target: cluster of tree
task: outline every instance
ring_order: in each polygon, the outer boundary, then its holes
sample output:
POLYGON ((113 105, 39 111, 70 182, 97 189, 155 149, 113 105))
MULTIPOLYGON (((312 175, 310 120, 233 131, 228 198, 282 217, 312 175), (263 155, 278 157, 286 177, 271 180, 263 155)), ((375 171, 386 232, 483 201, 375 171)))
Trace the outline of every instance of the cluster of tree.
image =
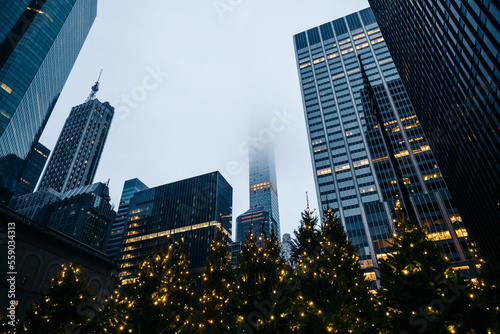
POLYGON ((213 242, 205 271, 196 283, 188 269, 188 260, 179 244, 173 243, 163 252, 158 253, 141 263, 136 283, 117 288, 100 306, 85 288, 85 281, 76 267, 72 266, 63 269, 44 291, 26 316, 27 322, 17 332, 45 333, 284 333, 500 333, 498 270, 484 267, 483 276, 475 284, 456 276, 443 252, 427 239, 423 230, 399 215, 398 232, 393 241, 394 252, 381 262, 380 289, 371 290, 359 261, 356 248, 348 241, 343 227, 330 209, 321 221, 307 209, 302 214, 301 226, 295 233, 291 262, 287 263, 282 256, 277 238, 272 232, 259 249, 255 236, 250 233, 240 253, 237 268, 232 268, 227 238, 222 234, 213 242))

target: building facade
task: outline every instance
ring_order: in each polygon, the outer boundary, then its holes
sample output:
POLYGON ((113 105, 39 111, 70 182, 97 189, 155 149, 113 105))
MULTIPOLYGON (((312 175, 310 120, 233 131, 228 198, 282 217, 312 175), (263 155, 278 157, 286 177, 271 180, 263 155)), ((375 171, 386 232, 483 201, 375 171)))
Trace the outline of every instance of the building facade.
POLYGON ((90 185, 74 189, 66 192, 61 196, 59 200, 52 203, 47 219, 41 223, 60 231, 101 252, 106 252, 109 238, 111 230, 116 214, 110 200, 108 184, 100 183, 90 185))
POLYGON ((500 249, 500 66, 500 4, 496 1, 421 1, 404 2, 392 0, 369 0, 396 66, 403 78, 403 83, 441 169, 464 220, 465 225, 484 256, 490 259, 499 259, 500 249))
POLYGON ((15 212, 39 224, 56 229, 102 252, 106 251, 109 238, 116 214, 112 205, 107 184, 100 183, 90 185, 67 191, 62 194, 50 188, 12 198, 10 205, 15 212))
POLYGON ((16 0, 0 2, 0 86, 0 203, 7 204, 11 197, 26 163, 26 158, 38 140, 59 96, 96 16, 97 8, 97 0, 45 0, 39 1, 16 0))
POLYGON ((47 215, 50 214, 50 204, 58 201, 61 197, 60 193, 48 187, 48 189, 13 197, 8 205, 16 212, 31 220, 35 221, 41 224, 47 219, 47 215))
POLYGON ((38 190, 43 190, 51 188, 61 193, 77 188, 92 184, 104 147, 111 124, 114 113, 114 108, 107 102, 102 103, 97 99, 88 99, 86 102, 80 105, 73 107, 65 123, 41 181, 38 190))
POLYGON ((248 233, 254 234, 257 239, 257 243, 258 247, 262 247, 264 243, 264 238, 270 236, 272 231, 271 230, 272 223, 271 216, 269 212, 265 211, 260 207, 256 207, 248 210, 243 214, 237 217, 236 222, 236 242, 240 242, 242 246, 245 244, 248 233))
MULTIPOLYGON (((250 151, 249 162, 250 202, 250 209, 260 208, 270 214, 270 218, 269 223, 272 224, 276 235, 281 239, 280 229, 279 210, 276 171, 273 145, 269 144, 257 147, 254 150, 250 151)), ((237 241, 244 243, 244 240, 237 239, 237 241)), ((266 229, 271 230, 270 226, 266 229)), ((248 233, 247 229, 244 233, 248 233)))
POLYGON ((116 218, 112 228, 108 243, 107 254, 115 260, 119 260, 122 243, 127 220, 130 201, 136 192, 148 189, 148 187, 138 179, 135 178, 130 180, 125 181, 116 218))
POLYGON ((47 160, 50 153, 50 150, 40 143, 38 141, 35 146, 29 155, 27 159, 27 164, 21 177, 16 187, 15 191, 15 195, 22 195, 26 194, 31 193, 35 190, 36 185, 39 179, 47 160))
POLYGON ((123 284, 128 284, 134 282, 139 264, 148 256, 155 252, 166 248, 171 242, 178 241, 183 245, 190 261, 189 267, 192 271, 197 272, 202 270, 208 257, 211 243, 218 233, 226 233, 230 238, 232 226, 232 188, 219 172, 213 172, 207 174, 136 192, 130 200, 127 221, 120 258, 120 278, 123 284))
POLYGON ((429 231, 430 236, 445 252, 457 269, 473 271, 472 258, 466 242, 467 234, 458 211, 455 206, 414 111, 373 14, 369 8, 295 35, 294 42, 313 167, 321 215, 327 207, 336 210, 349 238, 358 249, 361 263, 369 280, 376 280, 378 260, 387 256, 394 228, 391 214, 401 190, 396 181, 396 173, 400 172, 420 224, 429 231), (373 120, 366 99, 359 61, 363 64, 377 100, 397 166, 391 164, 380 127, 373 120))

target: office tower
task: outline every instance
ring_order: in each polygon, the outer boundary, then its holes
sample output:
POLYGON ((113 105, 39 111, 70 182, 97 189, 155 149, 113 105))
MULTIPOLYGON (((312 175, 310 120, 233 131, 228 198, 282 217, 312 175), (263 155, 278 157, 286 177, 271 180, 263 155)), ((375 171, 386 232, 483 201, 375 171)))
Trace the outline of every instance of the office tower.
POLYGON ((47 220, 47 215, 50 214, 51 204, 57 201, 61 198, 61 194, 53 189, 49 188, 45 190, 12 197, 9 206, 17 213, 33 221, 43 224, 47 220))
POLYGON ((102 252, 106 252, 109 237, 116 214, 110 201, 109 190, 108 185, 100 182, 94 184, 70 190, 62 194, 59 200, 53 202, 48 217, 42 224, 60 231, 102 252))
POLYGON ((136 192, 148 189, 148 187, 138 179, 136 178, 129 180, 125 181, 116 218, 113 225, 109 239, 108 243, 107 254, 112 258, 119 261, 120 252, 124 235, 124 231, 126 227, 126 223, 130 201, 133 196, 136 192))
POLYGON ((295 35, 294 41, 310 147, 321 216, 328 206, 336 210, 349 238, 358 249, 362 266, 366 269, 366 277, 371 280, 376 280, 377 259, 387 257, 394 228, 392 222, 391 211, 402 193, 396 180, 397 171, 401 173, 413 207, 420 224, 429 231, 429 235, 445 252, 458 270, 472 270, 471 256, 466 243, 467 232, 463 225, 422 130, 371 10, 366 9, 295 35), (397 165, 392 165, 379 126, 375 124, 368 105, 358 56, 364 67, 376 97, 397 165))
POLYGON ((283 236, 281 246, 282 253, 283 257, 286 261, 290 261, 291 257, 291 250, 292 241, 291 237, 289 233, 284 233, 283 236))
POLYGON ((271 215, 268 211, 264 211, 261 206, 248 210, 243 214, 237 217, 236 222, 236 241, 241 243, 241 245, 244 245, 248 234, 251 232, 256 238, 258 247, 262 247, 264 243, 264 238, 271 236, 271 228, 272 224, 271 215))
POLYGON ((97 0, 14 0, 0 2, 0 74, 0 203, 7 203, 12 195, 26 163, 26 158, 38 140, 49 117, 96 16, 97 8, 97 0))
POLYGON ((369 0, 394 60, 394 64, 403 78, 403 83, 449 187, 451 193, 463 217, 466 227, 484 255, 490 259, 499 259, 500 249, 500 60, 500 6, 498 1, 463 1, 453 0, 444 2, 369 0))
POLYGON ((250 200, 250 209, 260 208, 270 214, 270 223, 273 225, 276 236, 280 239, 280 225, 278 199, 275 164, 274 151, 272 146, 269 144, 256 147, 250 152, 249 161, 250 200))
POLYGON ((202 175, 156 187, 136 192, 130 200, 126 227, 121 250, 120 267, 120 277, 123 284, 133 283, 139 265, 146 257, 154 252, 166 248, 172 241, 181 241, 190 261, 190 269, 194 272, 200 272, 204 266, 210 250, 210 244, 216 237, 218 233, 225 233, 231 238, 232 212, 232 188, 218 171, 202 175))
POLYGON ((22 195, 27 194, 33 192, 42 172, 46 162, 50 153, 50 150, 40 143, 38 141, 35 146, 29 155, 28 155, 26 167, 16 187, 15 192, 16 195, 22 195))
POLYGON ((80 105, 73 107, 65 123, 48 164, 48 166, 43 176, 38 190, 43 190, 51 188, 61 193, 77 188, 92 184, 107 137, 114 113, 114 108, 107 102, 102 103, 94 97, 98 89, 99 82, 96 82, 89 97, 86 102, 80 105))

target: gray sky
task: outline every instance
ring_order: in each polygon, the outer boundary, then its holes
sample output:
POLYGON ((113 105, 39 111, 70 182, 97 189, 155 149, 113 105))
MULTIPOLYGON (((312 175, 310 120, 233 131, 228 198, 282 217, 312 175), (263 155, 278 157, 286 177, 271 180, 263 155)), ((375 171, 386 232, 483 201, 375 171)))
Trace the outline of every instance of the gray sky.
POLYGON ((97 98, 101 101, 109 101, 115 108, 114 119, 94 182, 110 180, 111 198, 117 209, 124 181, 136 177, 152 187, 213 171, 219 170, 233 187, 233 226, 236 216, 249 209, 248 158, 245 151, 255 137, 249 135, 249 121, 259 119, 255 133, 275 145, 278 190, 282 233, 290 233, 299 226, 300 212, 306 207, 305 192, 309 193, 310 207, 317 208, 317 202, 292 39, 295 34, 367 7, 367 0, 250 1, 246 0, 164 1, 100 0, 97 17, 40 141, 52 151, 65 120, 73 106, 84 102, 100 70, 104 69, 97 98))

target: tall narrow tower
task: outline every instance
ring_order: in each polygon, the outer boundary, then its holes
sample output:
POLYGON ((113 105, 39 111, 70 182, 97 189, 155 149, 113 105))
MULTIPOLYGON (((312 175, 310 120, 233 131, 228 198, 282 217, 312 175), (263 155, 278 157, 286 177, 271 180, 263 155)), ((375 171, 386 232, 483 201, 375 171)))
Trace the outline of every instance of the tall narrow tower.
MULTIPOLYGON (((250 196, 250 210, 259 208, 269 213, 269 222, 274 228, 275 233, 280 239, 280 226, 278 198, 274 152, 273 146, 267 145, 258 147, 250 153, 249 166, 250 196)), ((270 233, 270 225, 267 232, 265 233, 270 233)))
POLYGON ((114 112, 114 108, 107 102, 103 103, 96 99, 95 95, 99 89, 99 81, 97 81, 93 87, 88 99, 83 104, 73 107, 60 135, 38 190, 44 190, 48 188, 52 188, 60 193, 80 187, 92 184, 104 146, 110 127, 114 112))

